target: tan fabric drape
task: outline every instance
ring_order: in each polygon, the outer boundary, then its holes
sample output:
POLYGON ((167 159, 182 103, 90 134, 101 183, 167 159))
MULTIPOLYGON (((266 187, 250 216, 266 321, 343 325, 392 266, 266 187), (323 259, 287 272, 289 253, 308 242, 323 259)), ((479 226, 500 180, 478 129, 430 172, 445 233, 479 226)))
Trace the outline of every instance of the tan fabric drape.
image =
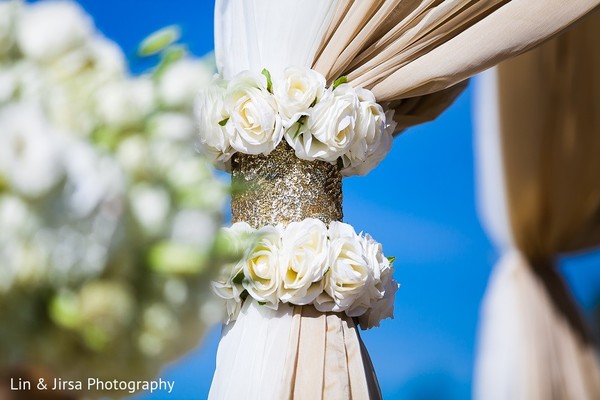
POLYGON ((396 119, 401 128, 433 119, 460 93, 459 88, 440 92, 503 60, 528 50, 561 30, 600 4, 599 0, 580 0, 576 1, 550 0, 539 1, 527 0, 378 0, 370 1, 342 0, 314 61, 313 68, 322 73, 331 81, 345 74, 353 85, 371 88, 379 102, 394 102, 390 105, 396 109, 396 119), (429 95, 428 100, 412 98, 429 95))
MULTIPOLYGON (((566 285, 556 270, 555 260, 558 255, 600 247, 600 44, 600 14, 596 13, 587 17, 574 27, 534 50, 501 64, 498 68, 499 107, 505 183, 513 242, 520 256, 505 257, 497 269, 502 270, 490 289, 487 311, 484 315, 484 335, 490 334, 490 329, 511 331, 520 330, 516 338, 519 342, 502 348, 513 355, 503 358, 513 363, 514 369, 500 365, 502 360, 485 359, 490 354, 480 354, 482 369, 477 394, 480 399, 501 399, 509 396, 497 396, 504 386, 512 385, 511 399, 543 400, 550 399, 600 399, 600 369, 591 337, 566 285), (495 314, 507 313, 502 308, 514 308, 512 318, 505 324, 494 324, 495 314), (512 377, 498 377, 497 370, 507 371, 512 377)), ((484 343, 482 351, 496 352, 493 348, 506 343, 484 343)))
POLYGON ((512 227, 516 243, 530 260, 544 259, 560 253, 578 251, 600 244, 600 15, 593 15, 571 30, 535 50, 500 65, 498 69, 499 77, 501 124, 507 186, 512 227))
POLYGON ((370 359, 359 336, 357 327, 352 319, 344 314, 319 312, 311 306, 297 306, 294 311, 288 356, 285 363, 286 367, 280 399, 311 400, 351 400, 369 399, 374 400, 382 398, 370 359))

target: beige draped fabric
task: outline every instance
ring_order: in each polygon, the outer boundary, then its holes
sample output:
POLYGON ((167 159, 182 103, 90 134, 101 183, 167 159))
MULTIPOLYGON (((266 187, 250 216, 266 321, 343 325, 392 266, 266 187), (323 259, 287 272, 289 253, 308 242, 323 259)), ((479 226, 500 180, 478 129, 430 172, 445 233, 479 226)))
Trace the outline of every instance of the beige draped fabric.
POLYGON ((600 44, 600 14, 596 13, 547 43, 498 67, 497 76, 499 119, 507 203, 513 244, 520 255, 504 257, 488 290, 485 310, 477 397, 483 399, 600 399, 600 369, 592 339, 567 287, 556 269, 555 261, 559 254, 572 253, 600 247, 600 44), (512 313, 512 317, 502 324, 494 320, 504 313, 512 313), (510 352, 511 356, 499 355, 497 348, 510 352), (518 331, 520 336, 509 339, 513 331, 518 331))
POLYGON ((371 361, 359 335, 354 321, 349 317, 334 313, 321 313, 309 306, 295 307, 290 338, 289 352, 286 359, 286 371, 279 399, 311 400, 318 399, 380 399, 381 395, 371 361))
POLYGON ((511 221, 516 244, 531 261, 543 261, 560 253, 578 251, 600 244, 600 15, 593 15, 571 30, 535 50, 499 66, 499 90, 502 137, 511 221))
POLYGON ((390 106, 396 109, 396 119, 401 128, 433 119, 451 103, 464 86, 448 89, 507 58, 520 54, 555 34, 600 4, 598 0, 580 0, 576 1, 552 0, 537 1, 527 0, 385 0, 362 1, 343 0, 339 3, 312 67, 322 73, 331 81, 342 75, 347 75, 351 84, 371 89, 379 102, 391 102, 390 106))

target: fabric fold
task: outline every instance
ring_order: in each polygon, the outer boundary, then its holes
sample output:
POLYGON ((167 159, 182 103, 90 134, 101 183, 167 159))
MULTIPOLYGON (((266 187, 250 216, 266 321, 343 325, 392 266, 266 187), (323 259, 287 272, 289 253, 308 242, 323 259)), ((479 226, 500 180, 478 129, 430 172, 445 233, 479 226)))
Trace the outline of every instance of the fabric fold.
POLYGON ((252 300, 247 299, 237 320, 224 327, 217 354, 217 365, 208 399, 286 400, 314 400, 381 399, 374 369, 358 333, 358 329, 352 319, 344 314, 319 312, 311 306, 294 306, 281 305, 278 311, 271 310, 252 300))

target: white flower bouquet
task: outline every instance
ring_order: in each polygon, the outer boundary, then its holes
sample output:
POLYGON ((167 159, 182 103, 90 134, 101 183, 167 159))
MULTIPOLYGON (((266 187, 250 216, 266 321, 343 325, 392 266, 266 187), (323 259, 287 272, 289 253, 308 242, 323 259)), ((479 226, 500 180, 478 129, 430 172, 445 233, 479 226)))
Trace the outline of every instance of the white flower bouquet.
POLYGON ((22 363, 43 366, 64 378, 142 378, 154 375, 163 364, 196 345, 212 313, 205 304, 210 265, 217 267, 215 237, 221 218, 221 208, 227 194, 224 185, 215 179, 209 163, 197 155, 194 144, 193 99, 196 91, 211 80, 213 72, 207 62, 186 57, 183 48, 175 43, 179 36, 176 27, 164 30, 146 40, 139 49, 142 55, 156 54, 161 61, 151 73, 131 78, 121 50, 95 30, 92 20, 74 3, 62 1, 27 4, 20 1, 0 2, 0 368, 22 363))

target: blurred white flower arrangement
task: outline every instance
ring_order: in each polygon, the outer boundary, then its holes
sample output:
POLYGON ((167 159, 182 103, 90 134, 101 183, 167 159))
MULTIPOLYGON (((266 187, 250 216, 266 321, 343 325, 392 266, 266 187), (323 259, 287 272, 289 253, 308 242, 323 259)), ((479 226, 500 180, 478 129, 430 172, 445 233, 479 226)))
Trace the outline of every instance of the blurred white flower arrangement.
POLYGON ((211 314, 204 299, 210 277, 208 266, 217 264, 215 238, 227 189, 213 174, 210 165, 195 151, 195 129, 192 110, 194 93, 213 78, 211 63, 186 56, 184 47, 176 44, 179 36, 177 28, 166 28, 145 40, 140 47, 140 56, 154 55, 161 60, 152 72, 138 77, 130 77, 124 56, 118 46, 97 32, 90 17, 73 1, 51 1, 29 4, 19 1, 1 1, 0 14, 0 366, 29 363, 45 366, 63 378, 87 376, 114 378, 150 377, 167 361, 179 356, 198 342, 211 314))

